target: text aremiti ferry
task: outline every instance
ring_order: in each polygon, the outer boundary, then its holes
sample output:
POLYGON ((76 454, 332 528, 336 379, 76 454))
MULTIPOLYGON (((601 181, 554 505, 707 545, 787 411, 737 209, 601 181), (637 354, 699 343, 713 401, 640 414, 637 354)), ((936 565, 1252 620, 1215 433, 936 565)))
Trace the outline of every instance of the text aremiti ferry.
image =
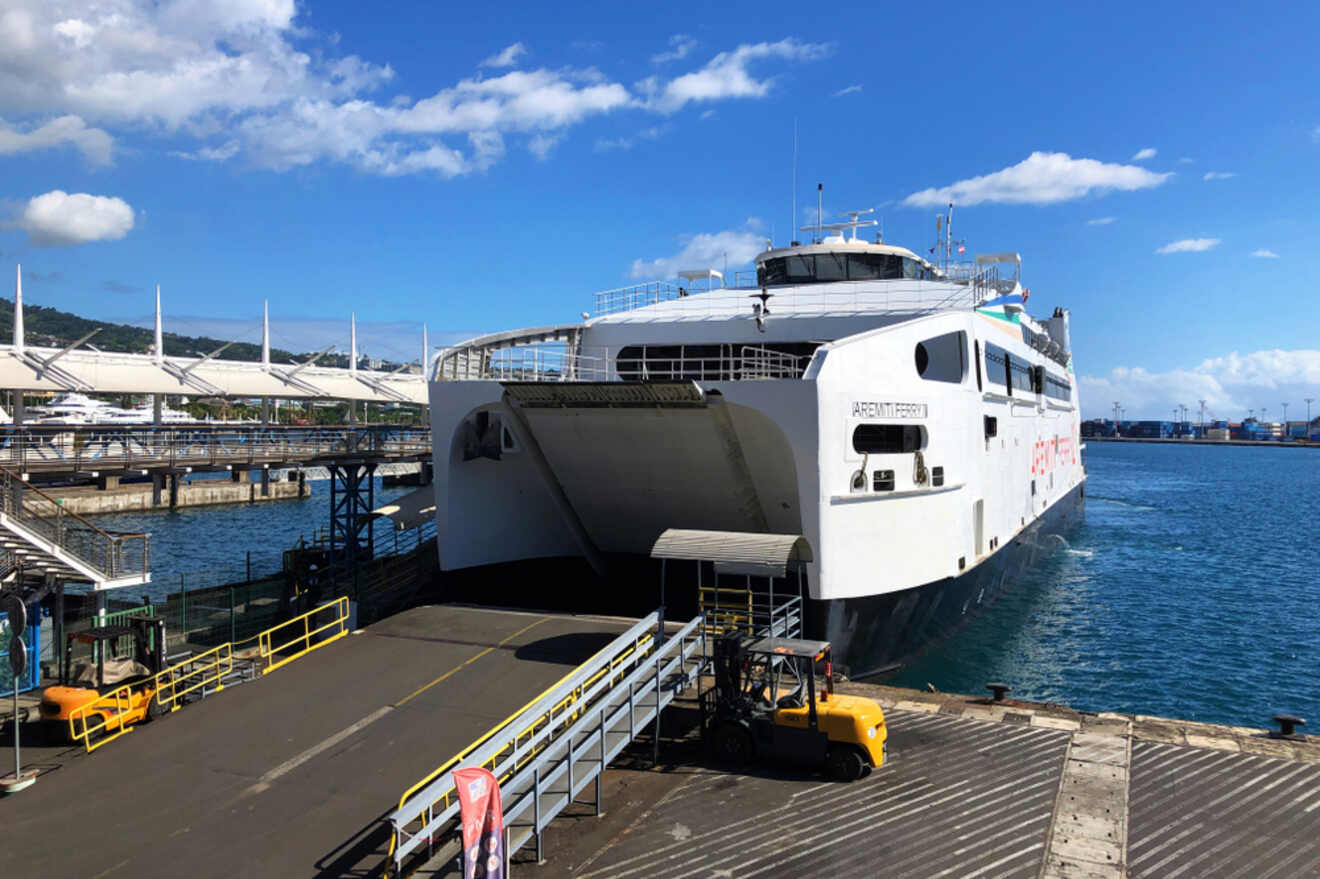
POLYGON ((1069 312, 1059 307, 1044 321, 1028 316, 1018 254, 980 255, 971 263, 951 264, 946 234, 941 267, 904 248, 857 235, 874 222, 853 211, 845 222, 814 226, 815 241, 766 251, 755 258, 755 275, 738 273, 730 284, 716 271, 682 272, 678 281, 646 284, 596 294, 596 309, 579 322, 491 334, 448 348, 433 363, 429 387, 434 444, 439 556, 446 571, 566 556, 585 557, 600 569, 612 554, 646 555, 665 528, 805 535, 814 551, 807 567, 808 630, 829 640, 855 677, 892 670, 1009 587, 1023 570, 1060 543, 1041 539, 1071 526, 1083 513, 1085 474, 1079 447, 1079 404, 1069 343, 1069 312))

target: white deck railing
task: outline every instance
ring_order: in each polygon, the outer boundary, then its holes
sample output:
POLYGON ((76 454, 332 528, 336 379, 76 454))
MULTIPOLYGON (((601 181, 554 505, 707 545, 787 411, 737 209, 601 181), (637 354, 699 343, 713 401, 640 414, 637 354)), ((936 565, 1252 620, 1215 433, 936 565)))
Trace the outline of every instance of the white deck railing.
POLYGON ((810 360, 810 355, 795 355, 760 346, 725 344, 712 351, 710 346, 628 346, 624 356, 618 357, 619 350, 606 347, 589 348, 575 354, 562 343, 549 342, 490 352, 483 366, 459 377, 460 380, 485 380, 523 382, 721 380, 799 379, 810 360))

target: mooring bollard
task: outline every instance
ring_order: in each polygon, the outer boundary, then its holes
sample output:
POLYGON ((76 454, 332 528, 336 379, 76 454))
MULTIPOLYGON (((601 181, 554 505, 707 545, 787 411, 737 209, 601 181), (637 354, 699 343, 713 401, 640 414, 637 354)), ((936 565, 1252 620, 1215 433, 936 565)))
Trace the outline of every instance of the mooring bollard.
POLYGON ((993 702, 1003 702, 1006 693, 1012 689, 1009 685, 998 682, 990 682, 985 687, 993 693, 993 702))
POLYGON ((1270 731, 1269 736, 1272 738, 1296 738, 1300 737, 1295 731, 1295 727, 1299 725, 1305 725, 1306 721, 1299 717, 1289 714, 1275 714, 1272 719, 1282 727, 1279 731, 1270 731))

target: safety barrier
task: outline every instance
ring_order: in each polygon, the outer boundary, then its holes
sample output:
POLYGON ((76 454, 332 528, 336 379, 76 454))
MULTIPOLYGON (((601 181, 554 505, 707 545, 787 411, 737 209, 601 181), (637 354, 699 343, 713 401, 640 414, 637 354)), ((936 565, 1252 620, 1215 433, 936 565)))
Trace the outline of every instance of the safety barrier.
POLYGON ((388 819, 392 827, 389 855, 396 869, 417 854, 420 848, 442 834, 458 809, 455 786, 449 771, 459 766, 484 767, 492 771, 503 786, 534 763, 540 754, 598 704, 601 699, 618 689, 639 669, 651 668, 658 651, 655 635, 659 622, 659 613, 651 613, 581 665, 405 791, 388 819))
POLYGON ((267 663, 261 673, 266 674, 312 651, 348 634, 349 601, 347 597, 341 597, 260 633, 257 639, 261 658, 267 663), (333 614, 333 618, 318 625, 314 624, 314 617, 333 614), (277 637, 289 639, 276 645, 275 641, 277 637), (294 652, 287 655, 280 655, 292 648, 294 652), (301 634, 296 633, 300 625, 302 630, 301 634), (333 634, 324 635, 334 629, 333 634))
POLYGON ((131 731, 134 724, 155 713, 171 712, 183 706, 185 697, 209 687, 212 693, 224 688, 223 680, 233 672, 232 645, 227 643, 186 659, 144 680, 126 684, 70 712, 69 723, 70 740, 76 743, 82 741, 88 753, 131 731))
POLYGON ((69 733, 72 742, 82 742, 88 753, 133 730, 133 725, 155 714, 179 710, 192 696, 205 696, 222 690, 235 671, 234 654, 242 651, 242 645, 255 642, 257 660, 265 674, 348 634, 349 601, 342 597, 237 643, 227 642, 177 663, 146 679, 121 686, 70 712, 69 733), (316 617, 332 617, 328 622, 316 617))
POLYGON ((706 620, 707 634, 713 637, 732 631, 761 636, 800 637, 802 630, 802 600, 800 596, 759 592, 746 588, 720 587, 701 585, 698 590, 699 609, 706 620))

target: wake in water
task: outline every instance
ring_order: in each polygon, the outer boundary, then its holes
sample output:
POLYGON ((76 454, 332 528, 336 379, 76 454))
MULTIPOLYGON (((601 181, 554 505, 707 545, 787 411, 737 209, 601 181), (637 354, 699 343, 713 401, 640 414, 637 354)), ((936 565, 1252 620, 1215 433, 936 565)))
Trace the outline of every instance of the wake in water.
POLYGON ((1082 558, 1091 558, 1095 553, 1091 550, 1077 549, 1072 547, 1066 538, 1059 534, 1050 533, 1044 536, 1058 542, 1059 546, 1067 555, 1082 558))
POLYGON ((1088 494, 1087 498, 1088 502, 1097 502, 1108 503, 1127 507, 1135 510, 1152 511, 1157 509, 1157 507, 1145 505, 1135 503, 1121 499, 1088 494))

